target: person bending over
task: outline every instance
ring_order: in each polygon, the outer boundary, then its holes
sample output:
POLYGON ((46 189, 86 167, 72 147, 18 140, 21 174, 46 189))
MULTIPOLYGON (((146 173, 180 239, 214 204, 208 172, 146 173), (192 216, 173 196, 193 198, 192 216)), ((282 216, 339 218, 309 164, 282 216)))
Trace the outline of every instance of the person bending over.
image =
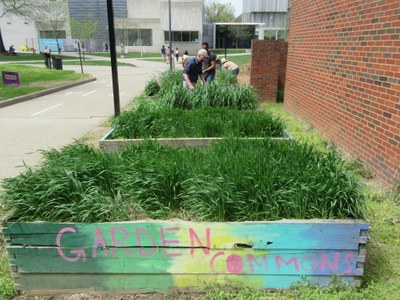
POLYGON ((206 50, 204 49, 200 49, 195 57, 189 58, 183 70, 183 85, 190 90, 194 90, 196 84, 199 78, 202 80, 203 84, 205 83, 204 77, 202 71, 202 63, 207 57, 208 59, 208 54, 206 50))

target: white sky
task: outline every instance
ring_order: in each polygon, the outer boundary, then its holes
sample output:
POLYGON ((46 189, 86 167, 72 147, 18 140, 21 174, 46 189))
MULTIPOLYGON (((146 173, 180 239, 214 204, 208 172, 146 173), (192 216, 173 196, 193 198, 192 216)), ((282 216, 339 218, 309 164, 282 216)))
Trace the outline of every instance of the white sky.
POLYGON ((242 0, 217 0, 217 2, 224 3, 231 3, 235 10, 235 16, 237 16, 241 14, 242 12, 242 0))

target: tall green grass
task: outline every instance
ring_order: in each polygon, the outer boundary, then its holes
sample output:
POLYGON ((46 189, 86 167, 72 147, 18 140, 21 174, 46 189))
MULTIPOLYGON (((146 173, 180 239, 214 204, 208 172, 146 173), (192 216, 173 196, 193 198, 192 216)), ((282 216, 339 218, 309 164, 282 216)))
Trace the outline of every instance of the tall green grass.
POLYGON ((228 71, 221 69, 222 70, 218 70, 216 74, 215 81, 218 85, 234 85, 238 84, 238 80, 236 76, 230 71, 228 71))
POLYGON ((166 108, 162 108, 155 110, 146 110, 126 111, 112 120, 113 134, 114 138, 123 138, 127 139, 138 138, 179 137, 276 137, 283 137, 285 132, 285 124, 277 118, 260 111, 240 111, 224 108, 215 108, 205 107, 194 110, 187 110, 166 108))
POLYGON ((332 219, 363 218, 365 213, 364 195, 357 180, 347 171, 338 155, 334 152, 322 153, 309 146, 290 142, 275 142, 268 140, 226 140, 211 146, 207 151, 185 148, 175 149, 148 142, 113 154, 107 154, 85 145, 77 144, 66 147, 59 151, 53 150, 45 153, 45 163, 38 171, 29 170, 14 178, 6 179, 3 185, 4 192, 0 199, 13 220, 24 221, 42 220, 47 221, 100 222, 130 220, 148 218, 178 218, 201 221, 246 221, 288 219, 308 219, 315 218, 332 219))
POLYGON ((160 87, 159 95, 163 95, 174 88, 175 87, 184 85, 183 84, 183 78, 182 71, 180 70, 169 70, 161 73, 161 74, 158 78, 158 80, 160 87))
POLYGON ((194 109, 202 107, 227 107, 242 110, 256 110, 259 106, 258 97, 253 89, 248 86, 221 86, 214 82, 211 83, 204 86, 198 84, 193 92, 188 90, 181 85, 179 86, 175 86, 160 97, 160 104, 166 107, 188 109, 194 109))
POLYGON ((145 94, 149 96, 157 96, 160 100, 160 104, 166 107, 188 109, 193 109, 206 106, 213 107, 229 107, 241 110, 253 110, 259 107, 259 102, 258 97, 254 90, 249 86, 238 86, 236 77, 229 72, 221 71, 218 72, 216 80, 211 83, 204 86, 199 81, 194 91, 190 91, 183 87, 183 81, 182 72, 177 70, 163 72, 158 78, 150 80, 145 87, 145 94))

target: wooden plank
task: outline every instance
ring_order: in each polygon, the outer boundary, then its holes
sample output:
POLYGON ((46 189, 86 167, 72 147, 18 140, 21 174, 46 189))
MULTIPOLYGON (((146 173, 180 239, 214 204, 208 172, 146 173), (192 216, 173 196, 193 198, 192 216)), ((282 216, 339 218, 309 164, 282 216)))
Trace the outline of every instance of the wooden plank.
POLYGON ((206 222, 202 223, 177 221, 147 221, 85 224, 37 222, 29 223, 11 223, 3 231, 7 244, 7 249, 18 289, 26 291, 32 290, 77 289, 92 286, 100 290, 120 290, 149 288, 151 292, 158 289, 166 290, 172 287, 196 287, 203 286, 199 278, 206 278, 210 282, 214 283, 218 280, 226 281, 238 278, 247 285, 259 288, 277 288, 288 287, 295 281, 304 277, 311 282, 319 283, 328 281, 331 275, 337 275, 357 286, 363 273, 366 243, 369 225, 362 221, 316 220, 283 220, 275 222, 218 223, 206 222), (40 283, 38 278, 49 278, 47 282, 40 283), (71 278, 70 282, 66 283, 63 276, 71 278))
MULTIPOLYGON (((107 139, 107 137, 103 137, 99 142, 100 149, 106 152, 115 152, 130 146, 139 144, 150 140, 158 143, 162 145, 173 147, 190 147, 201 148, 208 147, 212 143, 223 141, 223 140, 227 138, 221 137, 213 137, 191 138, 158 138, 136 139, 107 139)), ((281 142, 289 141, 291 139, 287 137, 235 137, 238 139, 255 140, 266 139, 281 142)))
POLYGON ((205 243, 207 236, 211 241, 210 248, 217 249, 228 249, 247 245, 255 249, 289 249, 296 245, 296 249, 332 249, 349 250, 357 248, 359 244, 366 244, 367 236, 362 232, 367 232, 369 227, 367 223, 363 222, 334 221, 328 222, 321 220, 304 221, 302 222, 288 221, 228 223, 174 222, 166 221, 103 223, 84 224, 35 222, 31 223, 11 223, 8 228, 4 228, 3 232, 8 243, 14 245, 47 245, 57 246, 57 236, 61 235, 60 239, 66 246, 73 247, 94 245, 95 241, 102 237, 107 246, 115 246, 116 241, 123 239, 123 244, 128 247, 144 247, 163 246, 162 238, 178 240, 181 247, 194 247, 198 241, 205 243))
POLYGON ((270 251, 246 249, 240 250, 216 250, 180 248, 163 248, 133 249, 129 248, 109 249, 84 249, 74 250, 47 248, 20 247, 7 249, 15 258, 12 262, 18 269, 18 273, 58 273, 60 269, 64 273, 108 273, 145 274, 160 273, 183 274, 187 273, 194 274, 248 274, 271 275, 330 275, 338 273, 350 276, 363 276, 363 269, 357 268, 357 263, 364 262, 364 257, 358 256, 356 251, 331 251, 321 252, 313 250, 274 250, 270 251))
MULTIPOLYGON (((181 274, 177 275, 159 274, 154 275, 148 274, 142 274, 133 276, 122 274, 108 275, 110 274, 24 274, 21 279, 20 290, 30 291, 30 294, 46 290, 50 290, 53 292, 61 291, 64 293, 77 293, 90 290, 95 291, 129 293, 164 292, 168 291, 171 287, 190 288, 203 288, 211 285, 220 284, 232 284, 236 286, 244 285, 252 288, 269 289, 287 288, 292 282, 304 282, 304 279, 298 276, 274 276, 266 277, 259 275, 203 275, 181 274)), ((322 286, 326 285, 331 279, 329 275, 310 278, 310 283, 322 286)), ((359 283, 357 278, 343 276, 342 280, 351 283, 349 284, 359 283)))

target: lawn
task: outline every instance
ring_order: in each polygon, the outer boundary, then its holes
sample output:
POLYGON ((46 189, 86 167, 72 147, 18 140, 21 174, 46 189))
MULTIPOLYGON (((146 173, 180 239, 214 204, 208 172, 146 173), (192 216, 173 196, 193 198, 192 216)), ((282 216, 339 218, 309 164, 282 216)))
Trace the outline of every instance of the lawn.
MULTIPOLYGON (((160 58, 161 60, 161 53, 145 52, 136 51, 132 51, 125 54, 125 58, 160 58)), ((110 57, 110 53, 106 52, 95 52, 91 53, 85 53, 88 55, 98 56, 105 57, 110 57)), ((117 57, 120 57, 120 53, 117 53, 117 57)))
POLYGON ((251 57, 252 56, 248 54, 244 54, 244 55, 227 56, 227 60, 229 60, 237 64, 238 65, 242 65, 250 63, 251 57))
MULTIPOLYGON (((111 68, 111 61, 109 60, 100 60, 94 59, 96 60, 82 60, 82 65, 85 66, 110 66, 111 68)), ((65 61, 63 60, 62 64, 65 65, 80 65, 80 63, 79 59, 75 58, 77 59, 72 61, 73 60, 65 61)), ((132 67, 136 66, 134 64, 118 61, 117 62, 117 66, 125 66, 132 67)), ((42 64, 38 62, 32 62, 34 63, 29 63, 32 64, 42 64)))
MULTIPOLYGON (((27 61, 43 61, 43 65, 44 63, 44 56, 39 53, 34 54, 32 53, 17 53, 17 55, 13 56, 8 56, 0 55, 0 61, 14 62, 27 61)), ((53 53, 53 55, 57 57, 61 57, 63 60, 68 59, 76 59, 76 57, 69 56, 64 54, 58 55, 57 53, 53 53)))
MULTIPOLYGON (((227 49, 227 55, 232 54, 241 54, 248 53, 247 51, 249 50, 245 49, 227 49)), ((211 49, 211 52, 213 52, 220 56, 223 55, 224 57, 225 53, 225 49, 211 49)))
MULTIPOLYGON (((233 56, 227 55, 227 60, 228 60, 232 61, 238 65, 242 65, 250 63, 251 57, 252 56, 248 54, 244 54, 242 55, 235 55, 233 56)), ((157 61, 161 62, 161 58, 147 58, 142 60, 151 61, 157 61)), ((218 56, 220 58, 224 57, 223 53, 218 56)))
POLYGON ((1 101, 43 90, 70 82, 77 81, 82 79, 89 78, 89 75, 85 74, 76 73, 73 71, 58 70, 42 68, 13 64, 8 64, 4 65, 0 65, 0 71, 19 72, 20 84, 19 86, 4 85, 2 81, 0 84, 0 101, 1 101))
MULTIPOLYGON (((87 61, 83 61, 82 64, 85 66, 110 66, 111 68, 111 61, 109 60, 91 60, 87 61)), ((117 61, 117 66, 122 66, 135 67, 135 65, 133 64, 120 61, 117 61)), ((66 61, 68 62, 63 62, 64 65, 80 65, 80 62, 78 61, 66 61)))

